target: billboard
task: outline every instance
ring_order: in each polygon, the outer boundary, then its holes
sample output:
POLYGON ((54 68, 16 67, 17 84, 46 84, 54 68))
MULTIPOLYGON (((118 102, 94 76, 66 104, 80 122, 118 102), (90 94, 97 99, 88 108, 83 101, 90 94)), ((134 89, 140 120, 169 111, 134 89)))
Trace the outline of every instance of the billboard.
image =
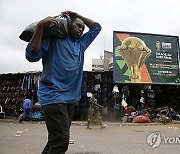
POLYGON ((130 83, 165 84, 178 84, 179 80, 179 60, 180 56, 179 45, 179 40, 178 36, 161 35, 130 32, 113 31, 113 79, 114 83, 130 83))

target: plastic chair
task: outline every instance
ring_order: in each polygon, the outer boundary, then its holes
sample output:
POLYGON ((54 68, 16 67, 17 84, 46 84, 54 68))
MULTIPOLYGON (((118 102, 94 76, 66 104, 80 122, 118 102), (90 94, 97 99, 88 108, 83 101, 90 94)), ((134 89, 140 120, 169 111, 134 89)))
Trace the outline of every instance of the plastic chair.
POLYGON ((5 118, 5 113, 2 108, 2 106, 0 106, 0 114, 4 114, 4 120, 5 118))

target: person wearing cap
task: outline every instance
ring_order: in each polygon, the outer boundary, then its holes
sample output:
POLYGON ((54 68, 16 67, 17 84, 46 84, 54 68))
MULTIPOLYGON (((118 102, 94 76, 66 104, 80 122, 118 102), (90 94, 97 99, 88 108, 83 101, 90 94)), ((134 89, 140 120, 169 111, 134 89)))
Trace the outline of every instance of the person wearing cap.
POLYGON ((80 100, 81 94, 81 85, 83 72, 84 56, 84 52, 97 36, 101 30, 100 24, 90 19, 71 11, 67 11, 62 13, 69 15, 71 19, 71 23, 69 29, 69 35, 65 38, 46 38, 42 39, 43 30, 49 26, 53 25, 60 28, 61 23, 54 17, 48 17, 38 22, 36 30, 27 46, 26 51, 26 57, 30 62, 34 62, 38 61, 42 58, 43 69, 42 73, 39 87, 38 92, 38 100, 42 107, 44 114, 47 128, 48 132, 48 141, 42 153, 43 154, 63 154, 67 151, 69 143, 69 134, 71 122, 73 118, 74 110, 74 104, 80 100), (89 30, 83 34, 86 25, 89 30))

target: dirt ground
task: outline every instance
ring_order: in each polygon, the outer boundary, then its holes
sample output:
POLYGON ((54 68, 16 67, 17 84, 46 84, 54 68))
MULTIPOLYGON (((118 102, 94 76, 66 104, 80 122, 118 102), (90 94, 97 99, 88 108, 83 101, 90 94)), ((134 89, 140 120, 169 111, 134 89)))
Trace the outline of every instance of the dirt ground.
MULTIPOLYGON (((107 127, 103 129, 99 128, 99 126, 92 126, 92 130, 87 130, 85 124, 77 123, 73 123, 71 129, 71 139, 75 140, 75 144, 70 144, 68 149, 67 154, 133 154, 149 154, 153 153, 162 154, 170 153, 173 154, 179 154, 180 148, 180 124, 153 125, 140 124, 135 125, 117 124, 109 123, 105 123, 107 127), (155 134, 159 133, 161 138, 161 142, 159 144, 158 142, 154 143, 154 140, 148 144, 148 136, 153 133, 155 134), (152 147, 152 144, 158 144, 156 147, 152 147)), ((47 141, 47 133, 46 128, 44 122, 26 122, 20 123, 16 122, 6 122, 0 121, 0 154, 40 154, 47 141)))

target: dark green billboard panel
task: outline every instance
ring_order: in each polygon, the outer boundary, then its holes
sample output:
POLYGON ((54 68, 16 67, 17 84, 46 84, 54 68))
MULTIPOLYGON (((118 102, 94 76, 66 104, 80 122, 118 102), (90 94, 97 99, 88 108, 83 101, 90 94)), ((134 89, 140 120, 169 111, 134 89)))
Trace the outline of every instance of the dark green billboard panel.
POLYGON ((113 34, 113 77, 114 83, 137 83, 160 84, 178 84, 179 82, 179 40, 178 36, 159 35, 153 34, 138 33, 130 32, 126 32, 114 31, 113 34))

